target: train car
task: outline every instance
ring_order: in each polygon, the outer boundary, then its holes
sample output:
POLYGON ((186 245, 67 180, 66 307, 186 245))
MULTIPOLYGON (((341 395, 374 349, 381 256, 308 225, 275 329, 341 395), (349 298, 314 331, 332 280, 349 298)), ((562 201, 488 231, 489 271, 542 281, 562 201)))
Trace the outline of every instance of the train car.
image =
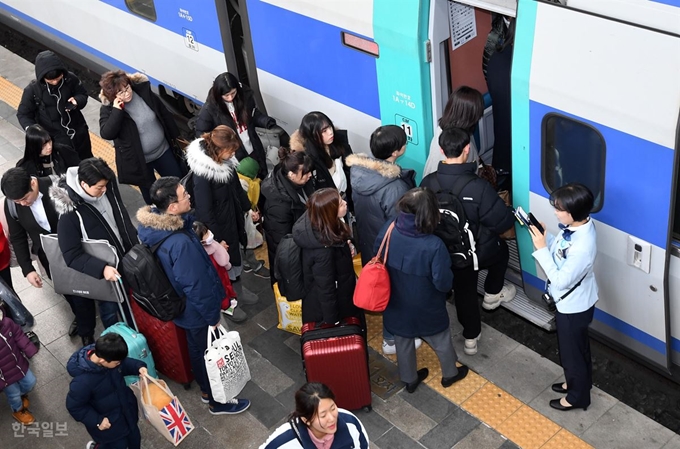
MULTIPOLYGON (((192 114, 203 101, 215 75, 226 70, 236 73, 256 91, 262 107, 291 133, 307 111, 320 110, 328 114, 338 127, 348 129, 353 150, 367 152, 370 133, 381 124, 397 124, 405 129, 410 144, 400 164, 421 171, 448 94, 459 85, 470 85, 487 94, 488 106, 476 136, 478 147, 487 160, 505 164, 514 204, 534 213, 555 233, 558 227, 548 200, 549 192, 570 181, 587 184, 597 196, 593 218, 599 231, 596 274, 601 293, 592 327, 595 335, 668 374, 680 365, 680 225, 677 189, 680 105, 680 0, 459 0, 355 0, 341 1, 295 0, 90 0, 37 2, 17 0, 0 0, 0 20, 98 72, 113 67, 146 73, 159 91, 192 114)), ((550 331, 555 322, 540 300, 546 278, 531 256, 532 244, 526 231, 518 228, 507 278, 519 286, 517 299, 503 306, 550 331)))

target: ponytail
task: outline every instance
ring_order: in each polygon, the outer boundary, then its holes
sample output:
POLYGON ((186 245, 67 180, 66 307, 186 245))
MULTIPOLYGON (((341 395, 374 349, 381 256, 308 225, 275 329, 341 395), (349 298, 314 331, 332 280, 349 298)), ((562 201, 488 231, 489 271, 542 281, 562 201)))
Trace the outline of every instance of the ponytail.
POLYGON ((237 134, 229 127, 225 125, 219 125, 210 132, 203 133, 201 137, 203 138, 202 146, 208 156, 216 162, 221 163, 219 155, 226 149, 233 149, 234 152, 241 146, 241 142, 237 134))

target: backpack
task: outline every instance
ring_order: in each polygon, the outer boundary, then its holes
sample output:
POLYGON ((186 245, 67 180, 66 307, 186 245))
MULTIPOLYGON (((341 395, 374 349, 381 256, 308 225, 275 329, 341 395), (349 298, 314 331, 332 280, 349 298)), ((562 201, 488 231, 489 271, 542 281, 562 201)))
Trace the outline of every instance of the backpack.
POLYGON ((451 257, 452 263, 452 269, 463 269, 472 266, 476 272, 479 268, 477 256, 475 252, 476 247, 474 234, 470 224, 467 220, 464 208, 459 196, 466 185, 478 178, 476 175, 462 176, 457 179, 451 190, 442 190, 437 173, 433 178, 435 193, 439 203, 440 211, 440 221, 434 233, 444 242, 451 257))
POLYGON ((302 259, 302 249, 294 242, 292 234, 287 234, 280 241, 277 248, 275 258, 275 270, 274 275, 278 282, 279 290, 289 301, 294 301, 303 298, 306 294, 303 272, 302 259))
POLYGON ((143 244, 136 244, 122 259, 121 265, 124 278, 131 288, 133 299, 150 315, 163 321, 170 321, 178 317, 184 312, 186 304, 186 298, 179 295, 173 286, 155 254, 164 241, 171 236, 184 231, 179 230, 170 234, 150 248, 143 244))

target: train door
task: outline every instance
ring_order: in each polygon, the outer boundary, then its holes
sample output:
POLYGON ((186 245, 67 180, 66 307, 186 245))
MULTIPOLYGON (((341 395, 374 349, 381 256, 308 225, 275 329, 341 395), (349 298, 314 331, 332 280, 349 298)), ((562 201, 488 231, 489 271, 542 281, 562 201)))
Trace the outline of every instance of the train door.
MULTIPOLYGON (((593 216, 598 236, 598 254, 595 267, 599 296, 592 328, 597 334, 655 365, 666 369, 670 367, 672 341, 669 323, 677 324, 677 303, 670 299, 678 294, 677 259, 671 256, 672 204, 676 174, 677 119, 680 108, 680 39, 678 33, 678 8, 659 2, 628 2, 613 10, 604 6, 608 2, 571 0, 564 6, 533 0, 520 0, 513 63, 512 88, 512 121, 514 203, 532 211, 555 234, 558 230, 548 198, 551 191, 567 182, 580 182, 589 186, 597 198, 593 216), (675 15, 673 30, 664 29, 668 17, 675 15)), ((531 258, 531 245, 525 232, 518 232, 523 282, 539 290, 543 288, 545 276, 531 258)))

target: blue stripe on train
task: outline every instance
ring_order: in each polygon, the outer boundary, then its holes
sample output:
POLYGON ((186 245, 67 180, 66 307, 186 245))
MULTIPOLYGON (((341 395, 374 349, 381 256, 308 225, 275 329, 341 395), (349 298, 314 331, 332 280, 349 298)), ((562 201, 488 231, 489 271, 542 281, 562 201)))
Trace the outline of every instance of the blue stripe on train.
POLYGON ((248 0, 248 12, 257 67, 269 73, 379 119, 380 115, 376 66, 375 58, 344 46, 341 41, 341 28, 272 5, 259 0, 248 0))
MULTIPOLYGON (((666 147, 547 106, 531 100, 530 104, 531 126, 530 144, 531 148, 530 163, 532 168, 530 186, 532 192, 547 198, 549 197, 542 180, 541 165, 541 123, 544 116, 549 113, 557 113, 590 125, 597 129, 605 139, 606 147, 604 204, 602 209, 593 216, 601 222, 651 243, 661 248, 666 248, 671 197, 671 183, 673 172, 674 151, 666 147)), ((582 160, 563 161, 563 165, 572 164, 583 164, 582 160)), ((585 170, 593 167, 581 167, 585 170)))

